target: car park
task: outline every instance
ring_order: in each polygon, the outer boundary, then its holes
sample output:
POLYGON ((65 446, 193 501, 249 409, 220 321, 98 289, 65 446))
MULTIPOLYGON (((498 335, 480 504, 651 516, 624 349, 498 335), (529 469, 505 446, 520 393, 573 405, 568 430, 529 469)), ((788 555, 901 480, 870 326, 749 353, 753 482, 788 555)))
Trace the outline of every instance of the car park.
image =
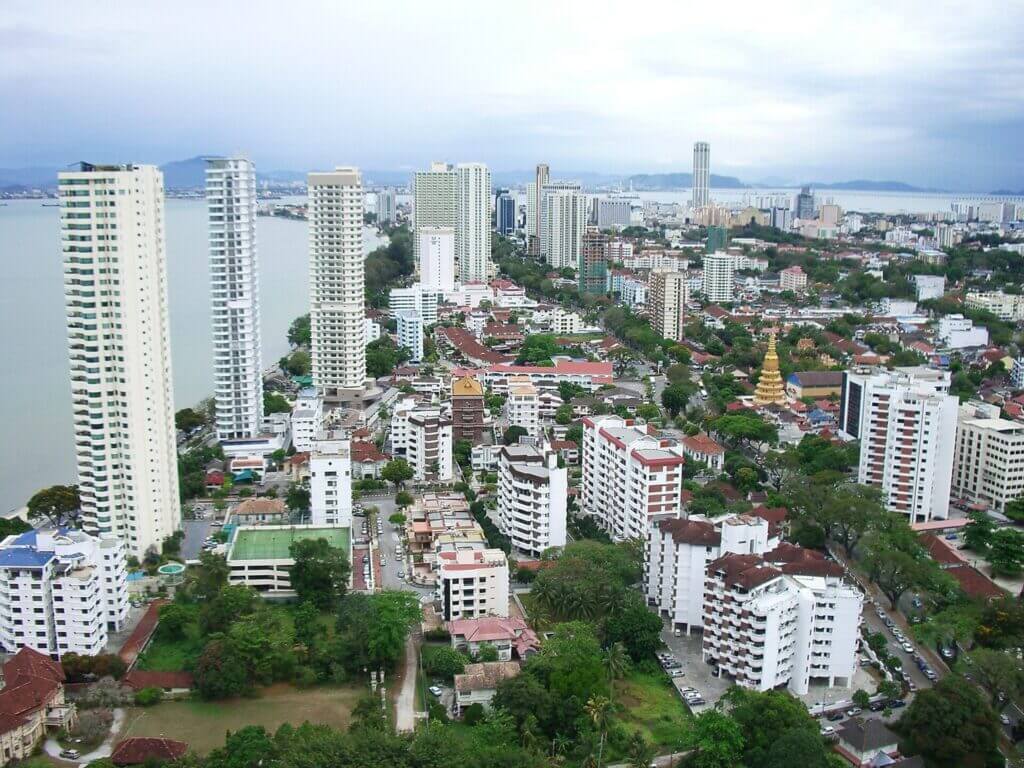
POLYGON ((675 668, 677 669, 672 669, 669 673, 670 676, 674 678, 676 677, 680 677, 684 675, 684 671, 680 668, 675 668))
POLYGON ((862 709, 858 707, 849 708, 845 713, 847 717, 854 717, 862 713, 862 709))

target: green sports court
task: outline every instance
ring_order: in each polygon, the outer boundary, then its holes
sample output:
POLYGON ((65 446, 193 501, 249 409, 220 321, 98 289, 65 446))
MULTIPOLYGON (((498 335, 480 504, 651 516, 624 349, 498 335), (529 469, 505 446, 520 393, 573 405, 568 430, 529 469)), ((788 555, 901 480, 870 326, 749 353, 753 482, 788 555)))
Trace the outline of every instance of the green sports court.
POLYGON ((332 546, 340 549, 349 555, 350 529, 343 527, 275 527, 257 527, 236 529, 228 558, 233 561, 246 560, 290 560, 289 550, 291 543, 298 540, 324 538, 332 546))

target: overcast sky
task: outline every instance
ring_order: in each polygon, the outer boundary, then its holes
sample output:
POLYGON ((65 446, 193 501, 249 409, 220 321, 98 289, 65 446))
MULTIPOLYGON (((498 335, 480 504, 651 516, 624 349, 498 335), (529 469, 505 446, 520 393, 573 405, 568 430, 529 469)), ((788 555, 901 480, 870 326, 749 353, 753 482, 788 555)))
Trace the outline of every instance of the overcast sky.
POLYGON ((487 162, 495 170, 520 170, 546 160, 556 176, 573 171, 622 173, 690 171, 694 140, 711 142, 712 171, 754 181, 770 177, 798 180, 891 179, 956 189, 1024 188, 1024 6, 1019 2, 728 2, 569 2, 549 0, 375 2, 371 0, 303 1, 60 2, 3 0, 0 12, 0 167, 64 164, 79 159, 161 162, 202 154, 246 151, 262 170, 314 168, 353 163, 367 169, 413 169, 435 159, 487 162))

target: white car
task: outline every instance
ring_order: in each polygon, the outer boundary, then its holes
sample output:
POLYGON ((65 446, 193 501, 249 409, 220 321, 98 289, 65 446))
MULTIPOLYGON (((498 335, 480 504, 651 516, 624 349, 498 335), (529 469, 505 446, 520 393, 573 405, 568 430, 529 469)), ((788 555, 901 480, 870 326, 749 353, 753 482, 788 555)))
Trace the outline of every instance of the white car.
POLYGON ((915 649, 913 645, 908 642, 903 642, 901 647, 905 652, 909 653, 913 653, 915 649))
POLYGON ((444 690, 440 687, 435 685, 428 688, 429 692, 436 697, 440 697, 444 690))

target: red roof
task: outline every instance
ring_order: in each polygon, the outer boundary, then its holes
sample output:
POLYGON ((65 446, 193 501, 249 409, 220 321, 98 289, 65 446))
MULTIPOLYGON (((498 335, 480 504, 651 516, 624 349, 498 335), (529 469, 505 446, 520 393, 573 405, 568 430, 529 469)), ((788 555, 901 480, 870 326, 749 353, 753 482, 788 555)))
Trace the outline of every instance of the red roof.
POLYGON ((134 690, 140 690, 146 688, 181 689, 191 689, 195 683, 192 673, 181 671, 162 672, 156 671, 149 671, 134 669, 123 678, 122 683, 134 690))
POLYGON ((550 444, 552 449, 557 451, 566 450, 577 450, 578 447, 575 441, 569 440, 552 440, 550 444))
POLYGON ((673 542, 707 546, 718 546, 721 542, 721 534, 711 522, 692 519, 667 519, 658 523, 659 530, 672 536, 673 542))
POLYGON ((707 435, 702 433, 696 435, 684 437, 682 441, 683 445, 690 450, 696 453, 711 455, 724 454, 724 448, 707 435))
POLYGON ((966 564, 960 564, 944 570, 956 579, 964 593, 972 597, 992 598, 1005 596, 1005 592, 978 570, 966 564))
POLYGON ((167 762, 174 761, 182 757, 189 750, 186 742, 176 741, 164 738, 132 737, 121 741, 117 744, 110 758, 115 765, 120 766, 141 764, 151 760, 158 762, 167 762))
POLYGON ((3 665, 4 680, 9 681, 20 675, 25 676, 38 677, 62 683, 66 678, 61 664, 48 656, 36 650, 26 646, 21 648, 14 656, 3 665))
POLYGON ((751 508, 750 513, 770 523, 778 524, 784 521, 787 517, 788 511, 785 507, 769 507, 761 505, 751 508))
POLYGON ((23 717, 47 706, 54 696, 62 686, 60 682, 46 678, 19 674, 12 678, 5 678, 5 686, 0 692, 0 713, 15 717, 23 717))
POLYGON ((448 327, 442 327, 435 332, 447 340, 450 344, 469 359, 493 364, 508 362, 512 358, 497 353, 479 342, 474 335, 464 328, 448 327))
POLYGON ((941 565, 945 566, 958 565, 963 564, 965 561, 954 552, 943 540, 932 534, 923 534, 918 537, 922 544, 928 552, 931 558, 941 565))
POLYGON ((142 651, 158 624, 160 608, 171 601, 164 599, 158 599, 151 603, 131 634, 122 645, 118 654, 125 663, 130 667, 134 664, 135 660, 142 651))
POLYGON ((19 716, 0 713, 0 734, 5 734, 20 728, 28 722, 25 718, 19 716))
POLYGON ((350 448, 352 461, 358 463, 374 462, 375 463, 388 461, 389 457, 378 450, 374 443, 361 441, 353 441, 350 448))

